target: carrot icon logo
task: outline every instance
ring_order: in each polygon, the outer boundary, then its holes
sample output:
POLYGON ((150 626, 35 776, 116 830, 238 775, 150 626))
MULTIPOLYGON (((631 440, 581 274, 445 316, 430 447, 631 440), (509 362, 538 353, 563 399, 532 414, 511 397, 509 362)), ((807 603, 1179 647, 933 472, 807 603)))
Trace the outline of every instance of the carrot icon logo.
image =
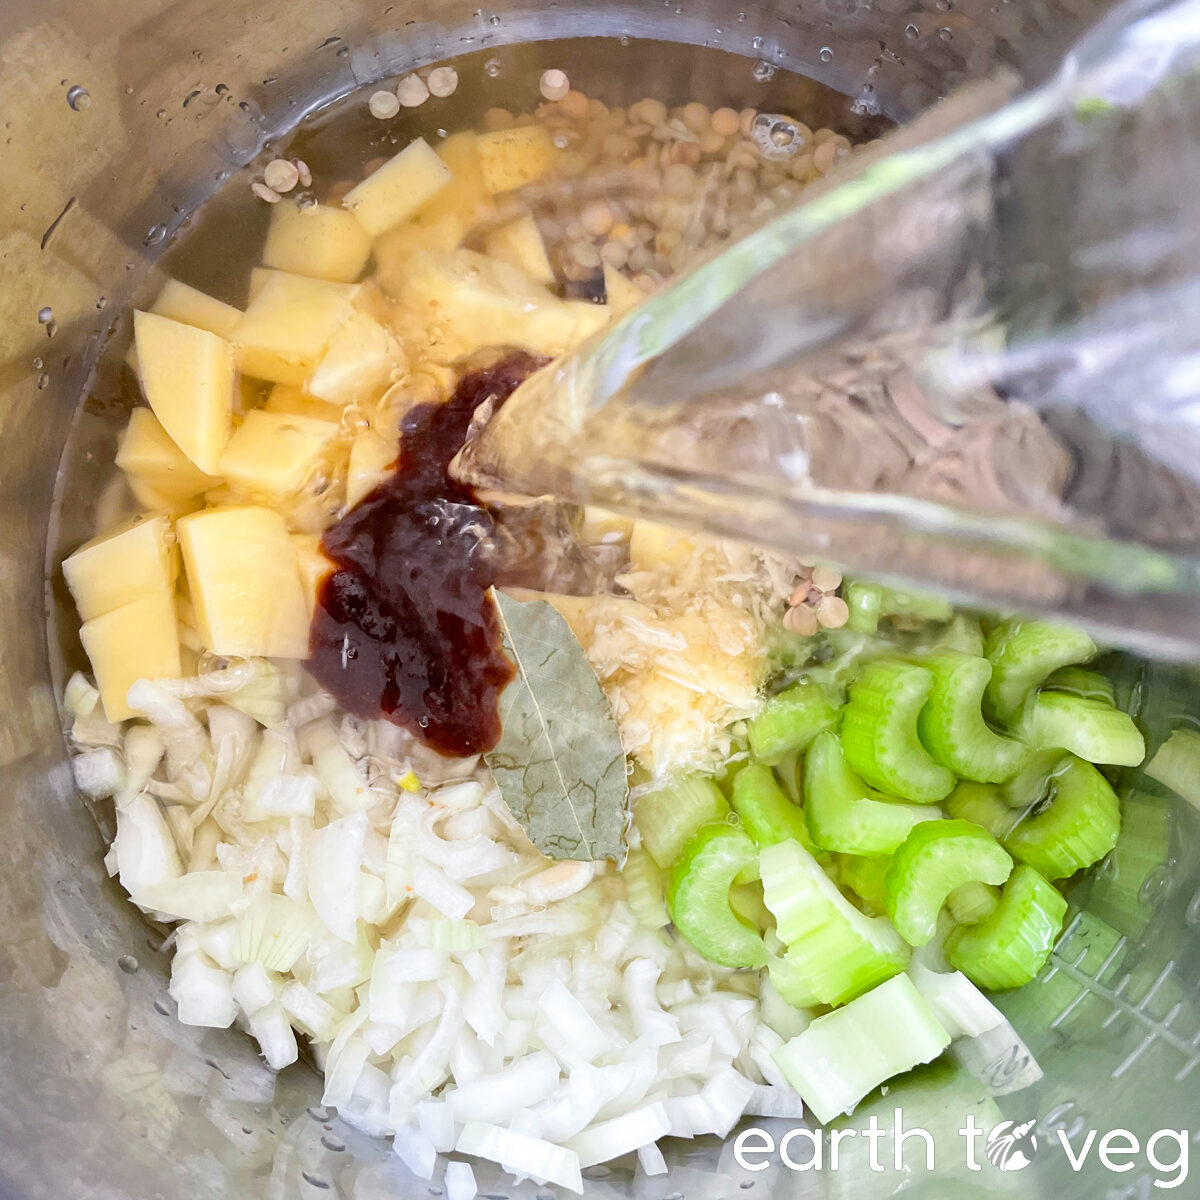
POLYGON ((997 1168, 1004 1172, 1020 1170, 1029 1165, 1037 1150, 1037 1140, 1033 1130, 1035 1119, 1018 1125, 1011 1121, 1002 1122, 992 1129, 985 1145, 986 1156, 997 1168))

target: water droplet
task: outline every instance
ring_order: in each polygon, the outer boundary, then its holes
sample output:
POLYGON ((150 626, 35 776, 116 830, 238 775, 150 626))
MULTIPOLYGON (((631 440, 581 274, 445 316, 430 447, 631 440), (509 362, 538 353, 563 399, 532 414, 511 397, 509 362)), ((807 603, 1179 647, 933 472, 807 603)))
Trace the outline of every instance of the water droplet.
POLYGON ((754 49, 760 49, 763 45, 763 38, 760 36, 758 36, 753 39, 751 44, 754 49))
POLYGON ((500 25, 500 17, 497 15, 492 15, 489 19, 488 24, 495 27, 500 25))
POLYGON ((952 0, 935 0, 937 10, 944 12, 952 11, 952 0))
POLYGON ((501 72, 501 64, 499 59, 495 58, 491 58, 484 63, 484 73, 490 78, 497 78, 501 72))
POLYGON ((37 318, 40 324, 45 325, 49 325, 54 319, 53 309, 49 306, 45 306, 39 310, 37 318))
POLYGON ((948 42, 952 40, 952 31, 948 28, 944 27, 939 30, 938 35, 939 39, 945 42, 948 42))
POLYGON ((44 390, 48 387, 50 380, 48 375, 44 373, 38 375, 36 382, 37 390, 44 390))
POLYGON ((162 999, 156 999, 154 1002, 153 1007, 156 1012, 163 1016, 170 1016, 170 1008, 162 999))
POLYGON ((165 226, 160 224, 154 224, 147 232, 143 240, 144 246, 151 246, 161 244, 165 239, 167 235, 167 231, 165 226))
POLYGON ((217 95, 222 97, 230 94, 230 88, 225 83, 218 83, 214 89, 217 95))
POLYGON ((350 47, 343 45, 336 52, 337 57, 344 59, 349 57, 350 53, 350 47))
POLYGON ((44 366, 44 360, 39 356, 32 359, 32 365, 35 370, 41 370, 44 366))
POLYGON ((429 717, 424 715, 419 718, 418 723, 420 728, 425 729, 429 728, 430 721, 429 717))
POLYGON ((337 1110, 320 1106, 310 1106, 307 1110, 309 1116, 314 1120, 321 1123, 331 1120, 337 1110))
POLYGON ((66 95, 67 103, 73 111, 83 111, 91 106, 91 97, 87 90, 81 86, 75 85, 70 88, 66 95))
POLYGON ((107 297, 103 295, 97 298, 96 305, 97 310, 103 310, 107 304, 107 297))
POLYGON ((917 26, 911 22, 906 25, 904 32, 906 38, 910 40, 915 40, 919 35, 919 30, 917 26))
POLYGON ((569 140, 566 134, 561 132, 554 135, 553 142, 556 148, 561 150, 566 149, 569 145, 569 140))
POLYGON ((772 64, 763 60, 759 60, 754 66, 752 73, 756 82, 766 82, 771 80, 776 74, 776 67, 772 64))
POLYGON ((832 48, 824 45, 819 52, 819 60, 826 63, 831 62, 834 57, 834 52, 832 48))
POLYGON ((627 47, 630 43, 630 37, 622 35, 619 39, 619 44, 623 47, 627 47))
POLYGON ((167 114, 166 109, 160 109, 156 111, 156 116, 159 120, 166 118, 167 114))

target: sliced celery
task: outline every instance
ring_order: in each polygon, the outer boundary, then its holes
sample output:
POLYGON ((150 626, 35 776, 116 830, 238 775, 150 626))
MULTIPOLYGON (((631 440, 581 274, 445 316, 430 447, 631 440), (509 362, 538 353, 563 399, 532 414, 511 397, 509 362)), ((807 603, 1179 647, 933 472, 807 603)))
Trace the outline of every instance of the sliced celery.
POLYGON ((888 588, 878 584, 863 582, 853 582, 843 591, 850 613, 848 625, 855 631, 871 633, 876 632, 880 620, 885 617, 894 617, 933 621, 947 621, 952 615, 952 609, 948 602, 937 596, 888 588))
POLYGON ((739 828, 723 821, 702 827, 687 844, 682 855, 671 872, 666 898, 668 911, 677 930, 706 958, 727 967, 761 967, 767 962, 767 950, 758 932, 732 911, 730 900, 730 890, 736 878, 756 857, 756 848, 749 836, 739 828))
POLYGON ((781 762, 787 755, 804 750, 817 733, 835 727, 839 717, 839 710, 824 687, 816 682, 804 681, 794 685, 769 700, 762 712, 749 722, 747 733, 751 755, 760 762, 771 765, 781 762))
POLYGON ((972 822, 980 826, 1001 841, 1020 817, 1009 805, 1000 789, 994 785, 965 781, 957 786, 944 803, 943 807, 951 817, 972 822))
POLYGON ((785 953, 782 957, 772 957, 768 964, 768 973, 771 984, 787 1003, 796 1008, 813 1008, 822 1003, 813 988, 807 968, 807 964, 802 958, 792 957, 785 953))
POLYGON ((1000 889, 995 886, 973 881, 962 885, 948 894, 946 901, 946 908, 956 923, 966 925, 976 924, 988 918, 994 911, 999 901, 1000 889))
POLYGON ((777 843, 762 850, 760 857, 765 904, 775 917, 777 937, 787 946, 786 967, 777 969, 791 993, 812 996, 806 1003, 840 1004, 902 970, 908 959, 908 950, 886 920, 864 916, 841 893, 813 857, 794 841, 777 843))
POLYGON ((800 780, 802 753, 794 752, 787 755, 772 767, 780 785, 787 796, 794 804, 800 805, 802 801, 800 786, 800 780))
POLYGON ((1049 793, 1052 776, 1061 770, 1068 756, 1066 752, 1058 749, 1033 751, 1017 775, 1003 786, 1002 793, 1010 808, 1024 810, 1045 799, 1049 793))
POLYGON ((1052 880, 1066 877, 1104 857, 1116 844, 1121 825, 1119 802, 1111 786, 1094 766, 1076 757, 1068 756, 1049 780, 1049 795, 1024 814, 1004 839, 1004 844, 1013 856, 1052 880))
POLYGON ((820 1122, 828 1122, 840 1114, 850 1112, 860 1100, 885 1081, 941 1054, 951 1039, 907 975, 897 975, 833 1013, 817 1018, 806 1030, 774 1051, 774 1063, 820 1122))
POLYGON ((854 893, 862 902, 864 908, 872 915, 885 914, 884 885, 886 874, 891 862, 891 854, 878 856, 841 855, 838 859, 838 878, 843 887, 854 893))
POLYGON ((1086 904, 1088 911, 1130 937, 1141 936, 1160 902, 1171 859, 1172 814, 1170 805, 1160 799, 1137 792, 1131 792, 1122 797, 1122 828, 1115 847, 1098 869, 1091 876, 1091 887, 1086 904))
POLYGON ((805 816, 808 830, 815 844, 827 850, 856 855, 889 854, 903 841, 915 823, 938 816, 936 812, 887 800, 871 790, 846 764, 838 736, 830 731, 818 735, 806 753, 804 771, 805 816))
POLYGON ((918 719, 918 734, 924 747, 934 759, 963 778, 979 782, 1003 782, 1016 774, 1028 753, 1019 742, 993 732, 983 718, 981 701, 992 674, 992 666, 987 659, 947 649, 924 658, 922 664, 933 676, 932 689, 918 719))
POLYGON ((993 666, 993 674, 987 689, 987 697, 995 716, 1002 721, 1009 721, 1016 716, 1028 695, 1054 671, 1065 666, 1086 662, 1095 656, 1096 648, 1090 637, 1078 630, 1037 620, 1013 619, 999 623, 989 634, 986 643, 986 653, 993 666))
POLYGON ((966 821, 950 819, 917 825, 895 853, 885 881, 885 899, 888 914, 900 935, 913 946, 926 945, 936 934, 938 916, 949 894, 966 883, 975 882, 997 885, 1007 880, 1013 866, 1011 857, 993 837, 978 826, 966 821))
POLYGON ((1116 701, 1114 684, 1109 677, 1099 672, 1080 667, 1070 666, 1055 671, 1048 677, 1043 686, 1047 689, 1071 694, 1094 700, 1102 701, 1115 707, 1116 701))
POLYGON ((1145 774, 1175 792, 1183 799, 1200 809, 1200 731, 1187 727, 1181 727, 1174 730, 1154 754, 1145 770, 1145 774))
POLYGON ((662 928, 670 923, 665 904, 664 883, 661 872, 645 849, 630 849, 621 873, 626 885, 627 900, 632 911, 639 924, 650 929, 662 928))
POLYGON ((734 913, 762 933, 774 926, 774 918, 765 905, 761 883, 757 878, 754 882, 743 884, 735 884, 730 890, 730 906, 734 913))
POLYGON ((977 926, 957 926, 947 939, 945 951, 948 962, 981 987, 997 990, 1021 986, 1034 978, 1047 960, 1062 926, 1067 909, 1066 899, 1032 867, 1020 865, 1013 870, 993 915, 977 926))
POLYGON ((770 767, 753 762, 743 767, 734 777, 731 792, 732 807, 739 817, 743 828, 760 847, 788 839, 807 840, 804 815, 799 807, 783 793, 770 767))
POLYGON ((730 811, 728 803, 713 780, 704 776, 692 776, 683 779, 672 786, 644 794, 635 800, 633 806, 634 818, 646 849, 659 867, 665 870, 674 863, 688 841, 702 825, 724 818, 730 811))
POLYGON ((1104 700, 1098 700, 1064 692, 1042 691, 1032 699, 1022 723, 1028 730, 1031 743, 1038 748, 1063 748, 1090 762, 1111 765, 1135 766, 1141 763, 1145 755, 1144 739, 1129 715, 1104 700))
POLYGON ((842 745, 848 763, 866 782, 880 790, 917 803, 937 802, 949 794, 956 782, 952 771, 933 760, 921 744, 917 732, 918 717, 933 687, 933 674, 924 668, 892 659, 880 659, 867 665, 849 689, 848 701, 843 716, 842 745))

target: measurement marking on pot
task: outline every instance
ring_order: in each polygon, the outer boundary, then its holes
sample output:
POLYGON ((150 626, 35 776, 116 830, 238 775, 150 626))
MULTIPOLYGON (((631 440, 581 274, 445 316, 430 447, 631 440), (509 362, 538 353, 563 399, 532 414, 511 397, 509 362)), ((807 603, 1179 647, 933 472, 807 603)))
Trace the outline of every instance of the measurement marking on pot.
POLYGON ((76 197, 72 196, 68 200, 58 215, 47 228, 42 237, 40 244, 40 248, 44 251, 47 247, 51 238, 56 231, 63 220, 76 204, 76 197))

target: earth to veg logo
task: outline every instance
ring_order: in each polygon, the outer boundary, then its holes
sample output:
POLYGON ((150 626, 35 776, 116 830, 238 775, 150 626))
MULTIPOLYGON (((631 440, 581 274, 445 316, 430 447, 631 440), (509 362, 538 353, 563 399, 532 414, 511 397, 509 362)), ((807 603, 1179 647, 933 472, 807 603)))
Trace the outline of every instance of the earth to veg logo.
POLYGON ((1006 1172, 1019 1170, 1029 1165, 1037 1151, 1037 1139, 1033 1131, 1036 1121, 1030 1120, 1019 1125, 1012 1121, 1004 1121, 992 1129, 985 1144, 985 1153, 989 1161, 1001 1171, 1006 1172))

